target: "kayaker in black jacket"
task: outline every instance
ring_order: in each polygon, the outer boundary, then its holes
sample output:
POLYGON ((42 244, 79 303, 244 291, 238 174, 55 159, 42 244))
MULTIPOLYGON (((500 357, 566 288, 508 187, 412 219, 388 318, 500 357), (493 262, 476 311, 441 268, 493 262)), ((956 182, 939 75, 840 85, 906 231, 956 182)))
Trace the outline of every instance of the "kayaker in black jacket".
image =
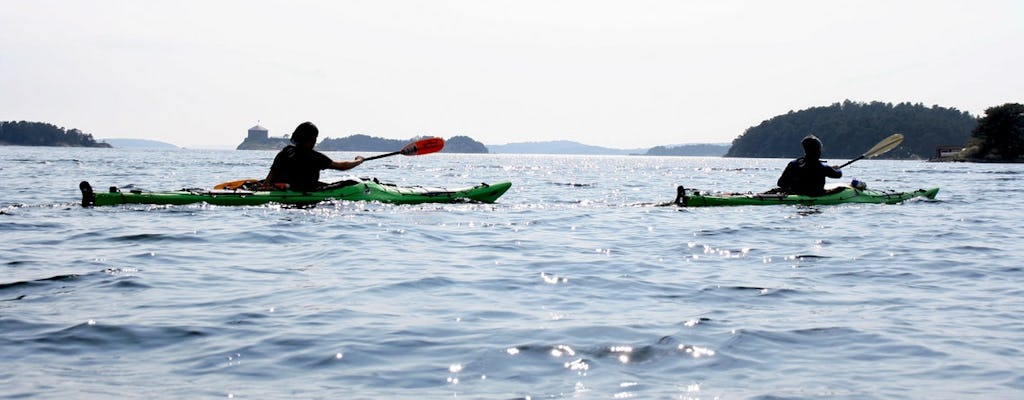
POLYGON ((801 144, 804 150, 804 156, 789 162, 787 166, 777 182, 781 192, 788 194, 796 194, 812 196, 819 196, 825 194, 824 186, 826 177, 833 178, 842 178, 842 171, 836 167, 825 165, 820 159, 822 151, 822 142, 812 134, 802 139, 801 144))
POLYGON ((348 170, 360 165, 363 160, 363 156, 357 156, 353 161, 334 161, 327 156, 314 149, 318 135, 318 129, 312 122, 304 122, 297 126, 290 139, 293 144, 285 147, 276 155, 265 182, 279 188, 286 184, 288 189, 299 191, 311 191, 316 190, 322 185, 319 181, 320 171, 325 169, 348 170))

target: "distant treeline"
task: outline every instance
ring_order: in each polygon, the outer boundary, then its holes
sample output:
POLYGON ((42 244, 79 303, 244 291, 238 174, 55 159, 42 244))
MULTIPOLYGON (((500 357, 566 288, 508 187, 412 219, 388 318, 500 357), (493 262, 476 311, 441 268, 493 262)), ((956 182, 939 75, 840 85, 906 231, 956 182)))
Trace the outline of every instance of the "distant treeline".
MULTIPOLYGON (((419 138, 412 138, 408 140, 390 139, 369 136, 362 134, 357 134, 342 138, 325 138, 315 147, 321 151, 357 151, 390 152, 396 151, 419 138)), ((442 152, 457 153, 489 153, 485 145, 466 136, 454 136, 446 141, 442 152)))
POLYGON ((735 139, 725 157, 747 157, 788 158, 802 155, 800 140, 808 134, 813 134, 822 140, 824 147, 823 157, 828 158, 852 159, 859 156, 883 139, 895 133, 904 133, 905 142, 882 157, 897 159, 928 159, 934 155, 937 146, 958 146, 964 144, 977 124, 978 119, 966 112, 936 106, 926 107, 922 104, 901 103, 897 104, 877 102, 863 103, 847 100, 824 107, 815 107, 774 117, 746 130, 743 134, 735 139))
POLYGON ((656 156, 693 156, 720 157, 726 154, 730 147, 730 144, 685 144, 687 145, 665 146, 657 146, 648 150, 645 155, 656 156))
POLYGON ((20 121, 0 121, 0 145, 45 146, 86 147, 112 147, 108 144, 96 141, 91 134, 87 134, 77 129, 68 130, 48 123, 20 121))

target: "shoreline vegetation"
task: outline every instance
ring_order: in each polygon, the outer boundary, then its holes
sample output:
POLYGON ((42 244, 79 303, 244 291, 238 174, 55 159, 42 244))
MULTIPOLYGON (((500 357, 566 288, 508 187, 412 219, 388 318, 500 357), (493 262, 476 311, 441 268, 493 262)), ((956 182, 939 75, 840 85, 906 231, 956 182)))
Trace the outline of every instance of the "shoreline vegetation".
MULTIPOLYGON (((444 153, 564 154, 739 157, 744 158, 788 158, 800 155, 800 138, 810 134, 818 136, 825 144, 825 152, 829 158, 849 159, 857 157, 864 148, 893 133, 902 133, 908 139, 883 158, 938 161, 1016 163, 1024 162, 1024 104, 1008 103, 986 109, 984 117, 976 117, 953 108, 906 103, 897 104, 877 102, 863 103, 847 100, 829 106, 809 108, 776 116, 746 130, 729 144, 691 144, 658 146, 648 149, 613 149, 567 141, 528 142, 488 146, 467 136, 454 136, 447 139, 444 153)), ((91 147, 112 148, 112 144, 95 140, 92 135, 76 129, 67 129, 43 122, 0 121, 0 145, 91 147)), ((392 151, 405 145, 411 140, 390 139, 358 134, 340 138, 324 138, 316 147, 323 151, 392 151)), ((236 150, 278 150, 289 143, 288 138, 249 134, 236 150)), ((125 139, 110 139, 116 143, 124 143, 125 139)))
POLYGON ((85 133, 77 129, 67 129, 49 123, 21 121, 0 121, 0 145, 44 146, 61 147, 88 147, 111 148, 110 144, 96 141, 91 134, 85 133))
POLYGON ((952 161, 1002 163, 1019 163, 1024 162, 1024 105, 1017 103, 1007 103, 1002 105, 988 108, 985 112, 985 116, 980 118, 970 137, 965 144, 963 150, 953 156, 952 161))

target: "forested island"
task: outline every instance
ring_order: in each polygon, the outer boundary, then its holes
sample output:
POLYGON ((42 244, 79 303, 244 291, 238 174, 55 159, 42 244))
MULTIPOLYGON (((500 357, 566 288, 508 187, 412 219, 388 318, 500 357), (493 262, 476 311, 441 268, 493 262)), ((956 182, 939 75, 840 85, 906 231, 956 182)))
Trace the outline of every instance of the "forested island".
POLYGON ((884 138, 895 133, 902 133, 906 138, 902 145, 882 156, 893 159, 930 159, 938 146, 961 146, 966 142, 972 131, 978 124, 978 120, 966 112, 937 106, 927 107, 921 104, 901 103, 897 104, 877 102, 863 103, 848 100, 825 107, 815 107, 774 117, 748 129, 734 140, 725 157, 748 157, 787 158, 801 156, 800 139, 812 133, 824 142, 824 158, 852 159, 859 156, 884 138))
POLYGON ((91 134, 85 133, 77 129, 67 129, 43 122, 13 121, 0 121, 0 145, 41 146, 74 147, 88 147, 111 148, 110 144, 96 141, 91 134))
POLYGON ((954 161, 989 162, 1024 162, 1024 105, 1017 103, 1007 103, 1001 106, 991 107, 985 111, 985 116, 979 119, 978 123, 964 147, 964 150, 954 157, 954 161))

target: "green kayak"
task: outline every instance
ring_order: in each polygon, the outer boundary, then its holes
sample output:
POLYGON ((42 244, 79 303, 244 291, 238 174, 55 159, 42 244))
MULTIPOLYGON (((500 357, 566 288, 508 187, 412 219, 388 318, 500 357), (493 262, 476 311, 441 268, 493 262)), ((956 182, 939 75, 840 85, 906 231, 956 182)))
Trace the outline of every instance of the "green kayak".
POLYGON ((403 187, 379 182, 375 179, 361 178, 353 178, 327 185, 323 190, 308 192, 281 190, 270 191, 233 189, 183 189, 174 191, 152 192, 133 190, 126 192, 111 186, 107 192, 94 192, 90 184, 84 181, 79 184, 83 206, 99 206, 125 204, 151 204, 178 205, 204 202, 215 205, 259 205, 269 203, 276 203, 296 205, 306 205, 328 200, 374 201, 397 204, 472 202, 493 203, 510 188, 512 182, 504 182, 493 184, 482 183, 472 187, 451 190, 443 188, 411 187, 403 187))
POLYGON ((869 190, 845 186, 832 189, 825 195, 819 196, 790 195, 774 193, 751 193, 741 194, 737 193, 712 195, 678 186, 676 200, 666 205, 674 205, 686 207, 725 206, 763 205, 831 205, 849 203, 862 203, 895 204, 917 197, 933 199, 940 188, 922 189, 905 192, 869 190))

